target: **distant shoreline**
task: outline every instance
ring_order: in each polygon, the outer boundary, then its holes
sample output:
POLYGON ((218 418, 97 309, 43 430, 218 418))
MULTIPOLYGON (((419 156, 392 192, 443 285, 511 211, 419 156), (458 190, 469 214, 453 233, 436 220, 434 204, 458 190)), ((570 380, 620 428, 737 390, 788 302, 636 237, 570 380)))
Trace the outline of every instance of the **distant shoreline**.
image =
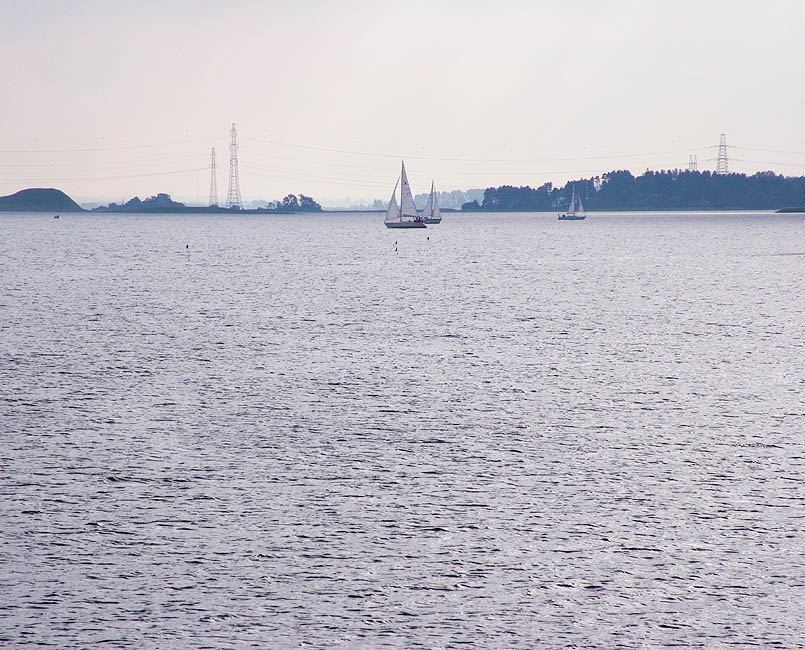
MULTIPOLYGON (((322 208, 319 204, 303 195, 301 206, 294 195, 290 195, 279 205, 248 209, 226 208, 218 206, 190 206, 171 201, 169 195, 161 194, 142 201, 136 198, 123 205, 112 204, 89 209, 83 208, 60 190, 49 188, 31 188, 6 197, 0 197, 0 212, 57 214, 66 213, 117 214, 160 214, 271 215, 304 214, 385 214, 385 209, 322 208)), ((638 213, 711 212, 766 212, 782 214, 805 214, 805 208, 792 201, 787 207, 697 206, 671 207, 666 205, 661 208, 643 207, 620 207, 614 205, 587 207, 587 213, 626 212, 638 213)), ((562 208, 551 206, 523 206, 524 200, 516 207, 511 205, 514 201, 507 200, 485 207, 475 202, 464 204, 463 209, 441 208, 444 213, 545 213, 560 212, 562 208)), ((515 195, 540 192, 529 188, 502 187, 495 190, 491 187, 487 192, 509 193, 515 195)))
MULTIPOLYGON (((354 210, 324 209, 320 211, 277 211, 261 209, 239 210, 210 210, 203 208, 188 208, 182 210, 172 209, 163 209, 115 211, 106 209, 102 211, 85 209, 68 211, 50 210, 40 210, 0 209, 0 214, 24 214, 48 216, 78 214, 111 216, 142 215, 165 215, 182 214, 202 216, 209 215, 226 215, 230 216, 247 215, 284 216, 290 215, 307 216, 325 215, 329 216, 366 214, 381 216, 385 214, 386 210, 354 210)), ((626 209, 586 210, 588 215, 609 215, 613 214, 634 215, 664 215, 729 214, 748 213, 772 215, 777 214, 805 214, 805 208, 762 209, 758 208, 746 208, 688 209, 664 209, 660 210, 626 209)), ((555 215, 562 211, 553 210, 451 210, 452 215, 482 215, 525 214, 555 215)))

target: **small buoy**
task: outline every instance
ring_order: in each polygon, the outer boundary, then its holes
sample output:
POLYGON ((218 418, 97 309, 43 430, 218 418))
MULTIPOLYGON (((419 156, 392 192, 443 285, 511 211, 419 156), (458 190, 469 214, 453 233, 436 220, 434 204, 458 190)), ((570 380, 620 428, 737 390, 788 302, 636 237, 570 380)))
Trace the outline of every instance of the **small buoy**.
POLYGON ((186 249, 189 249, 189 244, 190 243, 186 244, 186 249))

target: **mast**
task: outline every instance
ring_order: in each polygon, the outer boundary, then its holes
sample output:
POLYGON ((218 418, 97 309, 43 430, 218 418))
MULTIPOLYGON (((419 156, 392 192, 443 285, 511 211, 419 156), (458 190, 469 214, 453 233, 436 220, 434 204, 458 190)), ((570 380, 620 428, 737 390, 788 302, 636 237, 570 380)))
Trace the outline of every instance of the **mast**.
POLYGON ((405 172, 404 162, 405 161, 401 160, 401 175, 400 184, 401 182, 400 191, 399 221, 402 222, 403 220, 403 196, 405 184, 407 183, 407 175, 405 172))

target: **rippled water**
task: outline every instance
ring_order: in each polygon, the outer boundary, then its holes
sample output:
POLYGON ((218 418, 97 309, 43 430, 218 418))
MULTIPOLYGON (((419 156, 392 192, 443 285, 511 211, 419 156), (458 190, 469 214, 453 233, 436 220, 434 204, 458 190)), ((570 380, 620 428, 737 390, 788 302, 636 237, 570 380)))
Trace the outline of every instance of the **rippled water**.
POLYGON ((178 648, 309 647, 502 648, 805 647, 805 220, 795 215, 591 215, 585 222, 559 223, 552 214, 446 215, 443 224, 418 232, 387 231, 377 215, 303 216, 129 216, 0 214, 0 595, 0 646, 178 648))

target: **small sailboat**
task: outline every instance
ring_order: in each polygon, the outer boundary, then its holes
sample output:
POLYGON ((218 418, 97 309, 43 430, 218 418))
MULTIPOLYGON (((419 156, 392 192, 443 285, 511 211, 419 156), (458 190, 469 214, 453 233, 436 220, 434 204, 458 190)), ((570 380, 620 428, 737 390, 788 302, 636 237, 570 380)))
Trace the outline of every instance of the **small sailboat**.
POLYGON ((441 217, 438 202, 438 197, 434 190, 434 182, 432 181, 431 191, 429 197, 422 214, 422 220, 427 224, 437 224, 441 222, 441 217))
POLYGON ((401 176, 394 188, 385 219, 385 225, 389 228, 425 228, 426 224, 420 217, 417 212, 403 161, 402 165, 401 176), (398 205, 396 198, 397 187, 401 182, 401 193, 400 204, 398 205))
POLYGON ((575 184, 572 190, 572 197, 566 213, 558 216, 558 220, 582 220, 586 218, 586 215, 580 198, 576 200, 575 191, 575 184))

